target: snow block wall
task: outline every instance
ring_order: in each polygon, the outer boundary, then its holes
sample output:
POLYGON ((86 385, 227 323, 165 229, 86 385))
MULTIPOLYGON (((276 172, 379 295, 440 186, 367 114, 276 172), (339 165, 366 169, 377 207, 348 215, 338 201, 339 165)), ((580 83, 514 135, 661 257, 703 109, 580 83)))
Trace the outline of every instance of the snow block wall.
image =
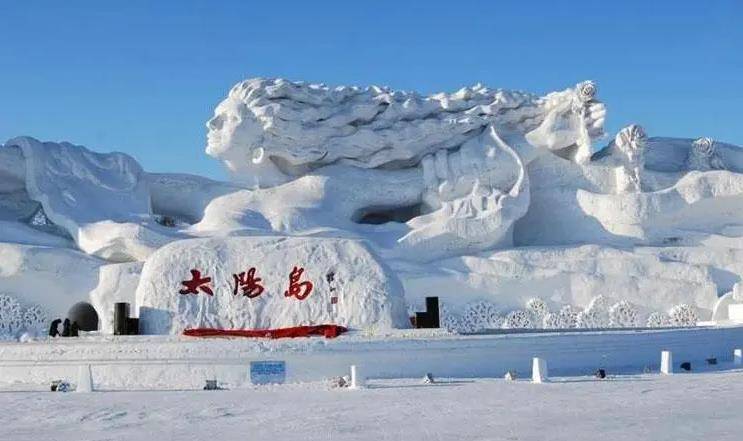
POLYGON ((406 327, 408 322, 402 288, 399 280, 358 241, 325 238, 259 237, 229 237, 185 240, 165 246, 148 259, 144 266, 136 295, 141 331, 148 334, 175 334, 189 328, 248 329, 271 329, 304 325, 337 324, 353 328, 387 328, 406 327))

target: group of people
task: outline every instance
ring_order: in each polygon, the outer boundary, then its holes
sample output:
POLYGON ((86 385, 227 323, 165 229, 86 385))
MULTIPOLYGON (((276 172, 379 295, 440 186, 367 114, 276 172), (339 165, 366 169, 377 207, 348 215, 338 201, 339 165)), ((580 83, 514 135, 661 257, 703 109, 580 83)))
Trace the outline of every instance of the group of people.
POLYGON ((64 322, 60 319, 56 319, 52 321, 49 332, 49 337, 79 337, 79 326, 77 322, 70 322, 69 318, 65 318, 64 322), (63 327, 62 333, 60 333, 58 327, 60 323, 63 323, 63 327))

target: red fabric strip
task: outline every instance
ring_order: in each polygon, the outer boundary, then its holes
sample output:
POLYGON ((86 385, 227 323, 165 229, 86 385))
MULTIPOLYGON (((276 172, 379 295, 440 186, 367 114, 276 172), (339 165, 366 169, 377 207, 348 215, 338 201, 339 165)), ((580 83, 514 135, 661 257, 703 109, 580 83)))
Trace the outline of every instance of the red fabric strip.
POLYGON ((237 337, 260 338, 268 338, 272 339, 317 336, 323 336, 327 338, 334 338, 343 333, 347 332, 347 328, 337 325, 323 324, 325 325, 303 326, 274 329, 267 329, 263 330, 257 329, 253 330, 233 329, 199 328, 193 328, 187 329, 182 333, 187 336, 198 337, 237 337))

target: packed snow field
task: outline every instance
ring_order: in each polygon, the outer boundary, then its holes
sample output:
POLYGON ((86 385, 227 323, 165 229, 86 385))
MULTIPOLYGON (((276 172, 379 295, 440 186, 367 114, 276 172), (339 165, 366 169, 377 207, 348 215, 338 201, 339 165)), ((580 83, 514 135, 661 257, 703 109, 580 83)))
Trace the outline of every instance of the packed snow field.
POLYGON ((743 405, 743 371, 730 369, 730 365, 718 365, 720 370, 663 376, 655 374, 610 377, 603 380, 587 377, 553 378, 551 383, 533 384, 526 380, 510 382, 499 379, 439 379, 433 384, 424 384, 419 380, 371 380, 365 389, 355 390, 331 388, 327 383, 306 383, 216 391, 120 392, 95 392, 90 394, 36 392, 0 392, 0 439, 16 441, 56 440, 60 441, 127 440, 303 440, 515 440, 626 441, 739 440, 743 425, 739 412, 743 405))
POLYGON ((47 386, 51 381, 61 379, 77 384, 79 368, 90 364, 93 386, 98 390, 170 390, 201 389, 207 379, 216 379, 228 388, 250 386, 249 366, 255 361, 278 360, 285 362, 287 382, 312 382, 347 374, 350 365, 358 365, 364 375, 373 378, 417 378, 428 372, 453 377, 500 377, 509 370, 524 376, 529 374, 533 357, 538 356, 547 360, 551 372, 560 375, 580 375, 599 365, 614 372, 639 373, 648 368, 657 370, 662 350, 671 350, 677 363, 688 361, 696 367, 704 365, 707 358, 716 357, 720 362, 731 361, 734 349, 743 348, 743 327, 721 327, 628 331, 460 336, 437 330, 399 330, 373 335, 357 332, 331 340, 320 338, 303 338, 279 340, 249 339, 197 339, 175 336, 121 337, 117 336, 69 338, 0 344, 0 389, 47 386))

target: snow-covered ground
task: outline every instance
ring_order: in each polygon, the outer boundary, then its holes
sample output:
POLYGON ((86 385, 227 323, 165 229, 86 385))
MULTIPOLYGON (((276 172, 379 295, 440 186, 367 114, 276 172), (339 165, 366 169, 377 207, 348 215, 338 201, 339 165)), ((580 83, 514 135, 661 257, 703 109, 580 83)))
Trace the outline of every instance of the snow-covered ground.
POLYGON ((89 394, 37 392, 0 392, 0 440, 204 440, 385 440, 640 440, 739 440, 743 425, 739 413, 743 403, 743 370, 730 370, 730 365, 722 364, 719 370, 664 376, 653 374, 611 377, 603 381, 588 377, 556 378, 549 384, 532 384, 525 380, 510 382, 499 379, 441 379, 437 384, 426 385, 417 380, 371 380, 365 390, 334 389, 323 383, 307 383, 218 391, 96 392, 89 394))
POLYGON ((658 370, 661 350, 671 350, 677 363, 688 361, 697 366, 704 364, 706 358, 715 357, 722 362, 731 362, 734 349, 743 347, 743 327, 688 328, 638 331, 629 330, 462 336, 449 334, 438 330, 402 330, 374 335, 351 333, 332 340, 309 338, 275 340, 257 339, 196 339, 178 336, 57 338, 21 343, 0 343, 0 390, 8 386, 29 385, 47 385, 58 378, 77 383, 79 367, 90 365, 93 385, 98 390, 116 391, 129 390, 192 390, 202 388, 206 379, 217 379, 231 389, 250 385, 249 366, 254 361, 279 360, 285 361, 287 382, 294 383, 319 381, 348 373, 349 365, 359 365, 364 374, 372 378, 417 378, 429 371, 441 376, 477 378, 502 376, 506 371, 516 371, 522 377, 530 373, 532 357, 538 356, 548 360, 550 371, 557 375, 580 375, 602 366, 614 372, 629 374, 642 372, 646 368, 658 370))

